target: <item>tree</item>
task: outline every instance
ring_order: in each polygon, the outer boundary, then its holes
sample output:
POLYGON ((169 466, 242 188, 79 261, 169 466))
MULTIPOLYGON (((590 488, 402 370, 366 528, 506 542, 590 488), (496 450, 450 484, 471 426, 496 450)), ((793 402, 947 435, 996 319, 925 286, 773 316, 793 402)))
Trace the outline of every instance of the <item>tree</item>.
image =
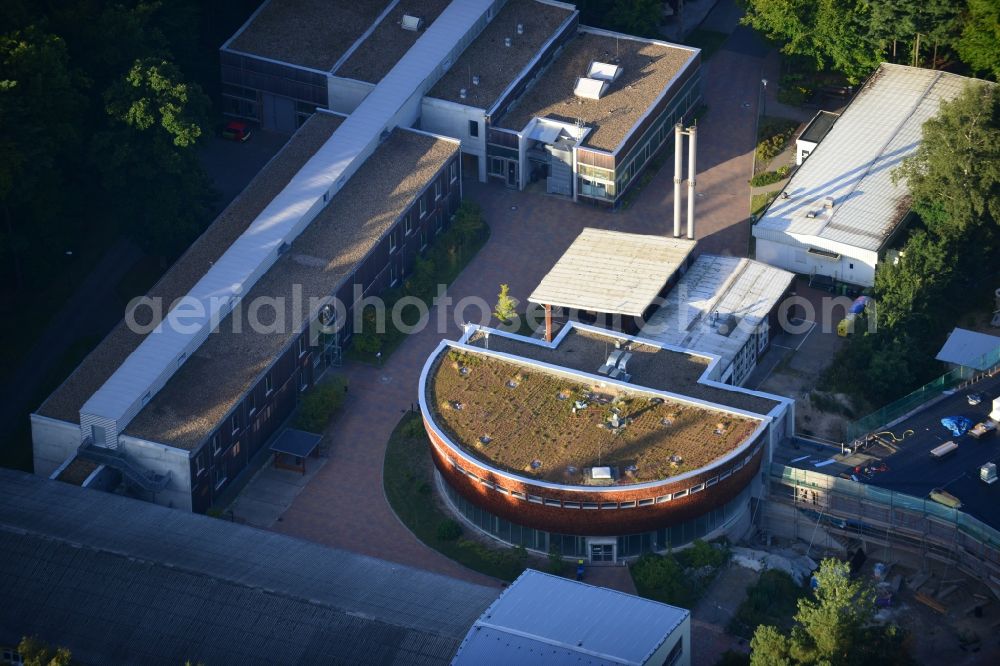
POLYGON ((960 36, 955 46, 960 58, 976 71, 987 73, 1000 80, 1000 3, 995 0, 968 0, 968 6, 960 36))
POLYGON ((34 636, 30 637, 22 637, 17 649, 25 666, 68 666, 71 662, 71 653, 67 648, 51 647, 34 636))
POLYGON ((758 627, 751 643, 751 665, 756 666, 771 666, 801 664, 820 664, 832 666, 849 666, 869 664, 896 664, 911 663, 910 658, 901 649, 901 636, 893 627, 874 624, 874 590, 864 581, 851 578, 849 564, 832 559, 822 561, 816 576, 818 585, 812 598, 808 597, 799 600, 794 625, 787 636, 772 626, 763 625, 758 627))
POLYGON ((500 290, 494 312, 494 316, 502 323, 506 323, 513 319, 516 315, 517 300, 509 295, 509 288, 508 284, 500 284, 500 290))

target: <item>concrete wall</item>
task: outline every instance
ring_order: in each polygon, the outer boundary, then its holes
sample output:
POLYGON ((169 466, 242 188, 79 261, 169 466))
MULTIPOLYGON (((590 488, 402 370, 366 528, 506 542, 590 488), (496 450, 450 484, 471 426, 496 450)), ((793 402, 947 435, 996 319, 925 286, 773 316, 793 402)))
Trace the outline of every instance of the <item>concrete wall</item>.
POLYGON ((332 111, 347 114, 352 113, 374 88, 374 84, 356 80, 330 76, 328 80, 328 108, 332 111))
POLYGON ((462 153, 477 156, 479 165, 478 179, 482 182, 486 182, 486 136, 487 132, 485 110, 440 99, 424 97, 421 106, 420 129, 461 140, 462 153), (478 123, 478 137, 473 137, 470 133, 470 120, 478 123))
POLYGON ((127 459, 144 469, 170 475, 169 483, 163 491, 159 492, 151 499, 159 504, 188 511, 192 508, 190 467, 190 456, 188 451, 177 449, 127 435, 120 435, 119 445, 127 459))
POLYGON ((81 433, 80 428, 77 424, 58 420, 36 414, 31 414, 31 421, 34 473, 40 476, 47 477, 75 453, 81 442, 81 433))
POLYGON ((757 238, 755 258, 760 261, 801 274, 808 275, 814 273, 834 277, 839 280, 853 284, 871 287, 874 283, 875 268, 878 261, 878 253, 815 237, 800 240, 789 234, 789 243, 767 238, 757 238), (840 260, 828 260, 810 255, 807 251, 810 246, 841 254, 840 260))

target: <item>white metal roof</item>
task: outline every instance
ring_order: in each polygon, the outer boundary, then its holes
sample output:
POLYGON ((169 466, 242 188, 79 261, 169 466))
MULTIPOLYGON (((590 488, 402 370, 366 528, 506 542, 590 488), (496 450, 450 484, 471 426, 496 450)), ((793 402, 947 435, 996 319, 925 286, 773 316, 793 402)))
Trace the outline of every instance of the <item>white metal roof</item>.
POLYGON ((210 332, 275 261, 282 243, 291 243, 325 205, 323 196, 333 197, 377 145, 383 132, 393 129, 398 112, 417 92, 421 94, 440 74, 441 63, 446 61, 493 4, 492 0, 465 0, 451 3, 327 141, 185 296, 188 307, 176 307, 81 408, 81 421, 93 422, 95 418, 110 421, 116 431, 108 436, 113 439, 201 343, 210 332))
POLYGON ((701 254, 666 297, 663 304, 641 330, 641 337, 695 351, 719 355, 726 365, 732 362, 758 326, 765 319, 794 280, 793 273, 745 258, 701 254), (725 323, 728 315, 735 315, 736 327, 726 336, 718 325, 725 323))
POLYGON ((955 328, 935 358, 944 362, 982 370, 992 367, 1000 358, 1000 337, 960 328, 955 328))
POLYGON ((634 234, 586 227, 544 278, 528 299, 530 302, 604 313, 616 313, 631 316, 641 316, 695 247, 696 241, 659 236, 634 234))
POLYGON ((602 79, 584 77, 580 77, 577 81, 574 90, 576 96, 588 99, 600 99, 603 95, 609 85, 607 81, 602 79))
POLYGON ((572 663, 608 664, 642 664, 689 618, 689 611, 614 590, 594 586, 528 569, 487 609, 466 635, 453 662, 455 666, 491 664, 545 664, 572 663))
POLYGON ((923 122, 937 114, 942 101, 955 98, 972 79, 944 72, 883 63, 850 104, 784 189, 790 198, 777 198, 753 229, 767 230, 821 238, 877 252, 895 229, 909 207, 906 183, 892 184, 892 171, 919 146, 923 122), (822 201, 827 197, 834 197, 833 209, 825 209, 822 201), (811 212, 817 214, 812 219, 806 216, 811 212))

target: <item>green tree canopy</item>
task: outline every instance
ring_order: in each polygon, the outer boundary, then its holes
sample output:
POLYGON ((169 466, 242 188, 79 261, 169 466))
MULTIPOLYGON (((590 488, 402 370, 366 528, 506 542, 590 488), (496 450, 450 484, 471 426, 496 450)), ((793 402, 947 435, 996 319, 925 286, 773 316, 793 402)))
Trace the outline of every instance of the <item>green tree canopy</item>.
POLYGON ((968 0, 968 9, 964 16, 964 23, 956 47, 960 58, 976 71, 992 75, 996 79, 1000 80, 1000 2, 996 0, 968 0))

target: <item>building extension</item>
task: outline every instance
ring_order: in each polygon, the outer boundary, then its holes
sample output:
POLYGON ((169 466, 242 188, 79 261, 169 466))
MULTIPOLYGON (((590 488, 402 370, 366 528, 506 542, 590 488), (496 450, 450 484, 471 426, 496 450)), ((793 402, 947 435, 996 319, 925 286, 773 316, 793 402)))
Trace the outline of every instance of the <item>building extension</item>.
POLYGON ((901 230, 911 203, 905 182, 893 183, 892 172, 919 147, 923 123, 937 114, 942 102, 956 98, 969 83, 976 80, 944 72, 883 63, 864 85, 753 228, 757 259, 799 274, 823 276, 841 282, 868 287, 873 285, 876 265, 884 259, 901 230))
POLYGON ((453 666, 478 666, 489 664, 547 665, 561 663, 584 663, 598 665, 643 665, 688 666, 691 662, 690 611, 603 587, 599 587, 528 569, 512 583, 472 626, 462 643, 453 662, 453 666))
POLYGON ((453 509, 476 528, 504 542, 543 552, 556 549, 564 555, 603 562, 681 546, 695 539, 727 534, 738 537, 749 523, 750 499, 758 490, 757 473, 775 445, 794 430, 793 400, 722 384, 720 358, 570 321, 551 342, 469 325, 460 341, 442 341, 426 362, 420 378, 420 403, 440 484, 453 509))
POLYGON ((310 0, 268 0, 221 49, 223 92, 228 115, 260 122, 264 128, 290 132, 317 107, 350 114, 382 83, 390 70, 436 26, 448 25, 451 48, 426 60, 439 74, 419 101, 417 128, 460 139, 467 172, 522 190, 535 182, 547 192, 614 207, 650 159, 672 137, 674 124, 689 118, 701 100, 700 50, 581 26, 575 6, 553 0, 495 0, 471 2, 363 0, 351 3, 310 0), (451 19, 457 5, 478 13, 474 21, 457 23, 451 19))

